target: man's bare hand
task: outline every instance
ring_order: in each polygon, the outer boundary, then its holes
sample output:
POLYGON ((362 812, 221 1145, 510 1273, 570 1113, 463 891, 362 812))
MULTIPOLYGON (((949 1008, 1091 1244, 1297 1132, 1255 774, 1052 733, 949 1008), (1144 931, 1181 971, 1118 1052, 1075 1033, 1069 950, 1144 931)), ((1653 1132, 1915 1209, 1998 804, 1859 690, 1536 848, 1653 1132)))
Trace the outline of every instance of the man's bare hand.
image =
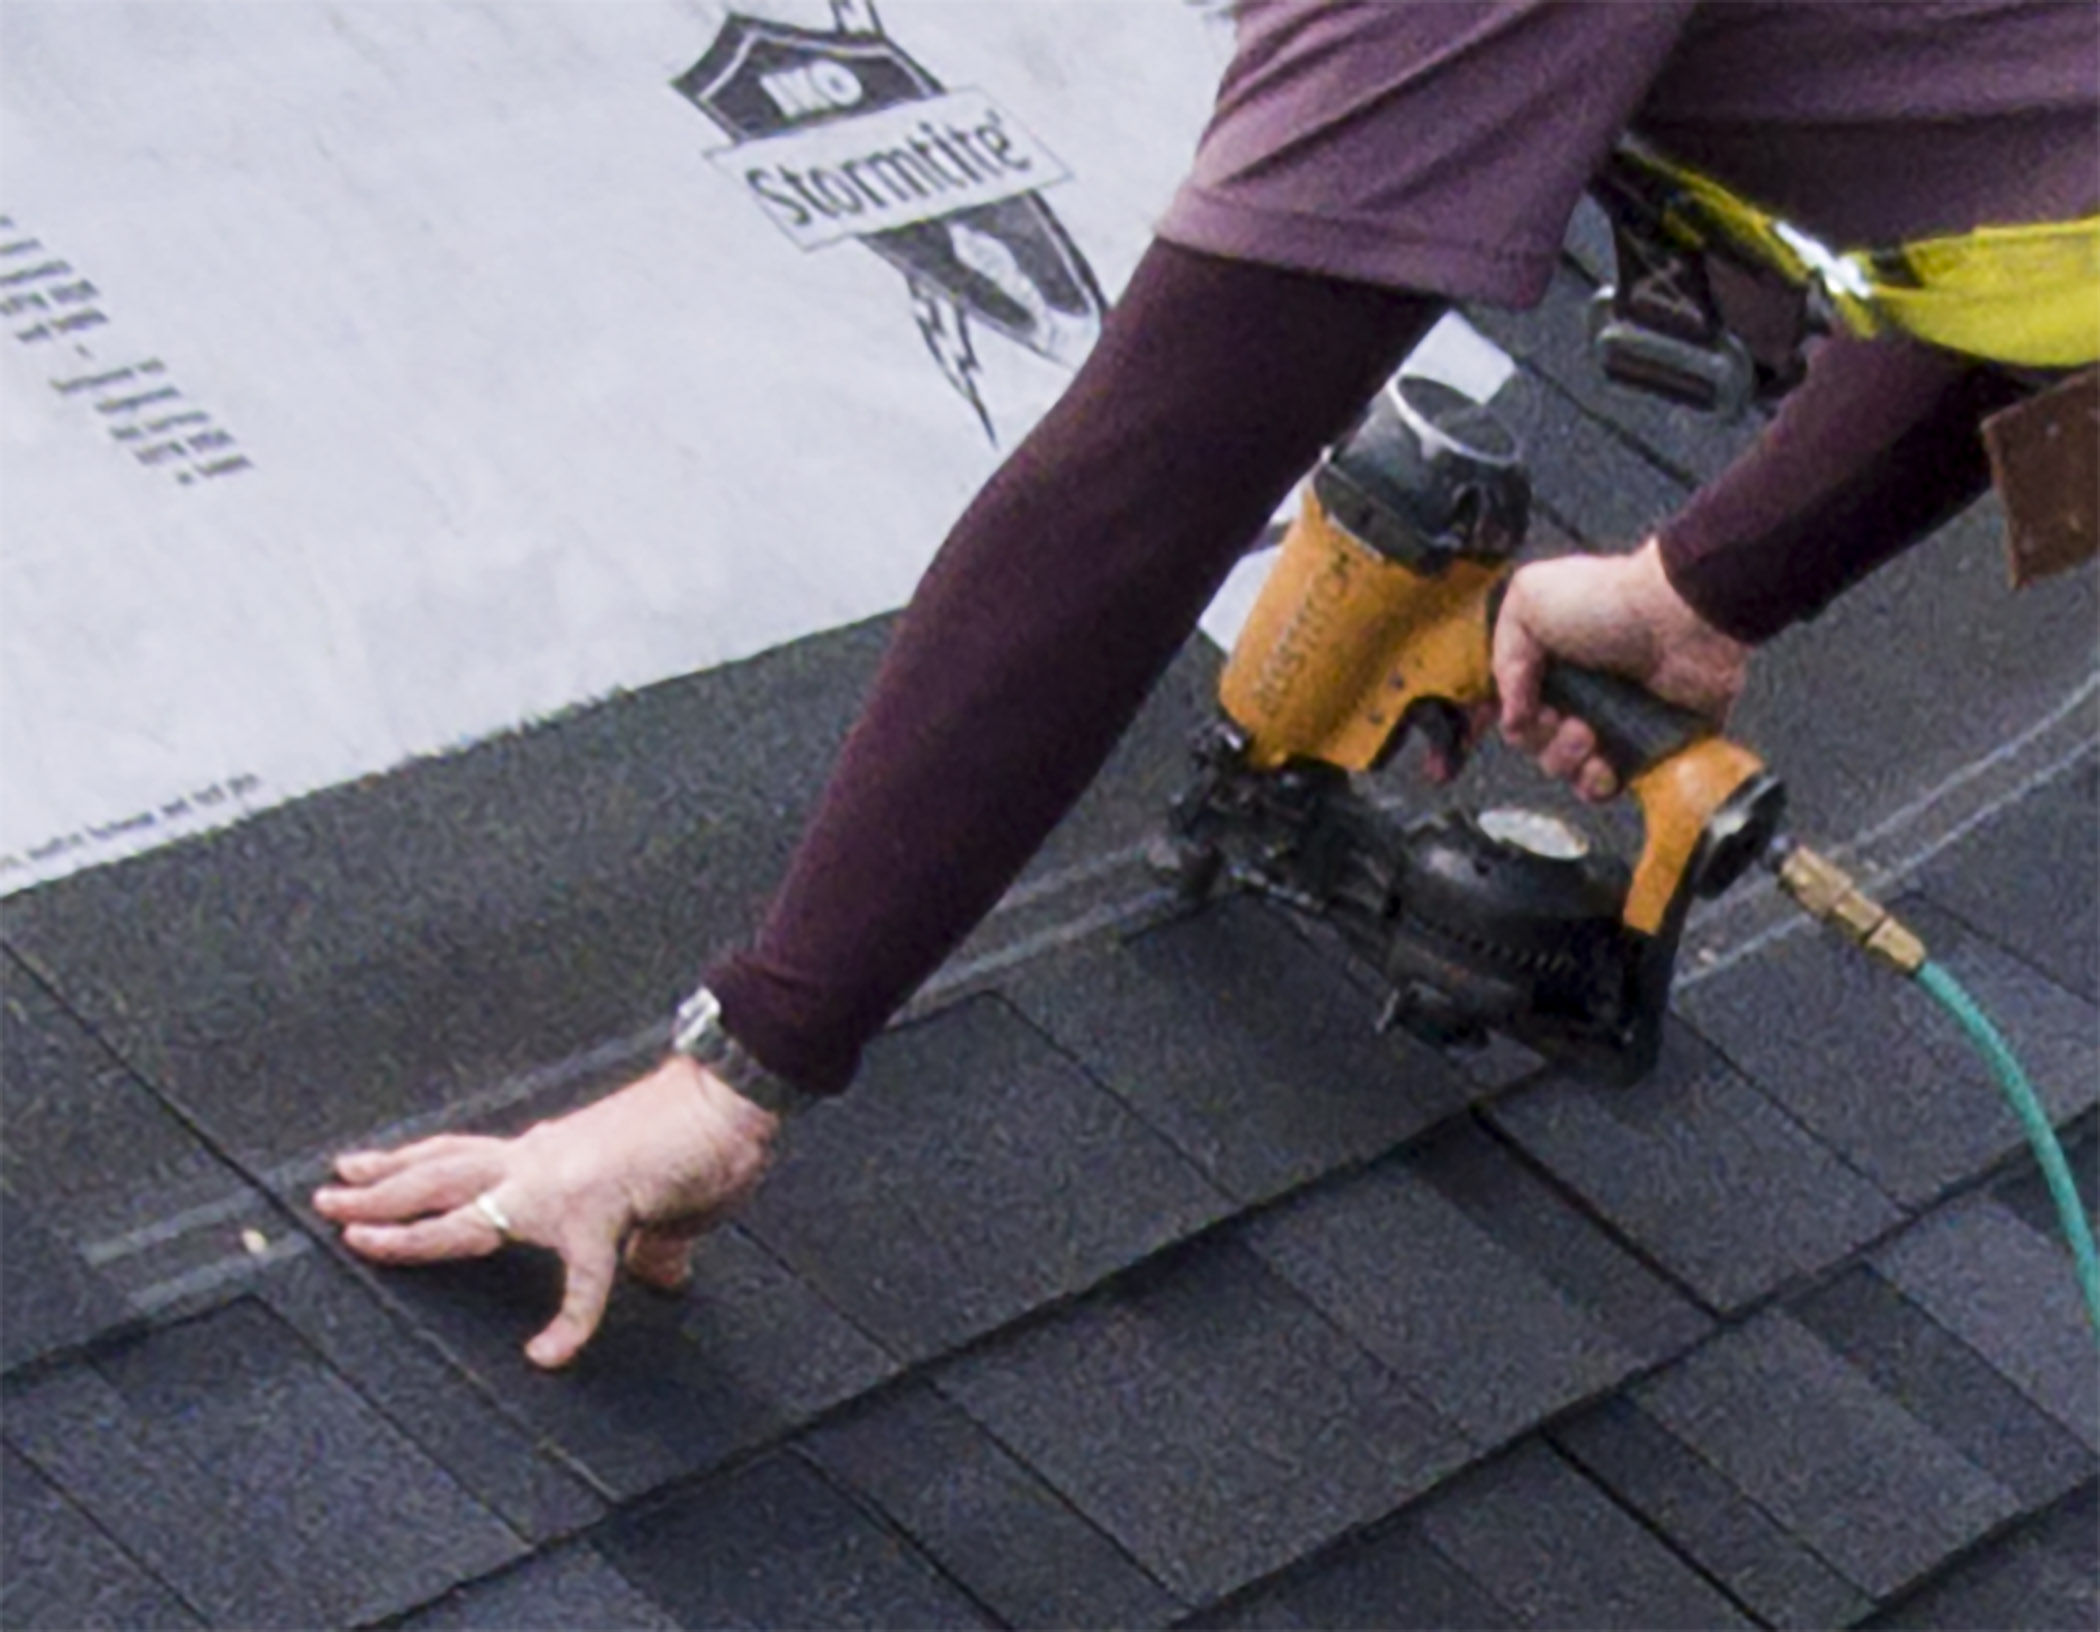
POLYGON ((1630 555, 1565 557, 1526 565, 1513 576, 1494 628, 1492 660, 1504 739, 1537 759, 1546 774, 1570 782, 1584 799, 1601 802, 1618 792, 1617 775, 1601 756, 1591 727, 1542 703, 1540 694, 1546 663, 1553 658, 1630 677, 1660 697, 1724 721, 1744 686, 1750 648, 1713 628, 1680 597, 1666 579, 1657 545, 1652 540, 1630 555))
POLYGON ((692 1239, 721 1221, 756 1188, 768 1164, 779 1118, 742 1098, 691 1060, 675 1054, 649 1075, 567 1116, 535 1126, 514 1139, 446 1134, 392 1151, 349 1153, 335 1162, 339 1183, 318 1190, 313 1205, 342 1228, 346 1246, 376 1263, 417 1264, 487 1255, 506 1244, 499 1218, 515 1240, 556 1251, 564 1266, 564 1295, 560 1313, 525 1348, 534 1365, 565 1366, 597 1330, 624 1252, 627 1268, 639 1279, 669 1290, 685 1283, 692 1239))

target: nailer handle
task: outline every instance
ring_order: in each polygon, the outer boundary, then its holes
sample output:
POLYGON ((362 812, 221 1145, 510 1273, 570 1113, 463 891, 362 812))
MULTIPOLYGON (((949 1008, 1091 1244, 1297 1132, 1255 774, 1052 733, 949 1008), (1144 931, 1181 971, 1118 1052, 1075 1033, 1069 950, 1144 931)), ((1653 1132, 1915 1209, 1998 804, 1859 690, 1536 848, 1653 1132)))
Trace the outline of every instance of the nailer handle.
POLYGON ((1638 775, 1715 732, 1715 722, 1701 713, 1667 702, 1628 677, 1560 662, 1548 662, 1542 681, 1541 699, 1564 716, 1577 716, 1593 728, 1601 755, 1626 785, 1638 775))

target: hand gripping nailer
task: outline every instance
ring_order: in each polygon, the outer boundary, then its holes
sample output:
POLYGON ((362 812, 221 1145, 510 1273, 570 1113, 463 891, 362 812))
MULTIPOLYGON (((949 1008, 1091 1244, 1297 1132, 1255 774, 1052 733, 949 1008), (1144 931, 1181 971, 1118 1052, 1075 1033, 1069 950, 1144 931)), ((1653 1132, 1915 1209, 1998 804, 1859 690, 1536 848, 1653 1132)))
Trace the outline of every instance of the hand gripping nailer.
POLYGON ((1221 719, 1199 736, 1193 781, 1173 805, 1162 861, 1192 895, 1226 882, 1270 896, 1332 924, 1381 973, 1390 991, 1384 1017, 1441 1046, 1481 1042, 1490 1029, 1606 1080, 1634 1081, 1654 1065, 1679 940, 1692 899, 1724 891, 1774 839, 1785 791, 1752 752, 1718 734, 1712 724, 1618 677, 1557 665, 1545 677, 1545 700, 1588 721, 1641 812, 1645 842, 1635 865, 1599 851, 1574 825, 1538 812, 1450 810, 1402 825, 1373 806, 1350 777, 1382 766, 1415 729, 1460 757, 1469 709, 1493 697, 1489 637, 1527 523, 1530 491, 1514 436, 1486 409, 1430 379, 1401 377, 1384 388, 1354 429, 1323 457, 1220 683, 1221 719))

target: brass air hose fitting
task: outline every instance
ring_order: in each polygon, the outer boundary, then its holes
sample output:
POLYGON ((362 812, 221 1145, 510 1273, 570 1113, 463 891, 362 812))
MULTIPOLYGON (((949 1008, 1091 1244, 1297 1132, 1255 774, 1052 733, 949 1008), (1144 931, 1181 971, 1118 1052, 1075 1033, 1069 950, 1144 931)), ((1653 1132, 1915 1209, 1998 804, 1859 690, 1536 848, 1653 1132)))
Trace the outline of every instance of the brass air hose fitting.
POLYGON ((1785 891, 1809 915, 1830 925, 1868 953, 1903 975, 1915 977, 1928 959, 1924 943, 1885 908, 1865 895, 1851 877, 1819 853, 1787 839, 1777 842, 1767 857, 1785 891))

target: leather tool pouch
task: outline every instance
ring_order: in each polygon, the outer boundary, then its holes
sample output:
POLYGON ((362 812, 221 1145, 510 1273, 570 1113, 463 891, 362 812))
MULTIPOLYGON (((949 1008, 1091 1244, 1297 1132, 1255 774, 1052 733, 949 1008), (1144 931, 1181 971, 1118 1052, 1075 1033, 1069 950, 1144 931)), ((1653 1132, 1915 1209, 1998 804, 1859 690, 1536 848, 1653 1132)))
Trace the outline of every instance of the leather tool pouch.
POLYGON ((2013 585, 2017 588, 2091 559, 2100 545, 2100 368, 2086 370, 1984 420, 1982 429, 1996 487, 2005 508, 2008 561, 2013 585))

